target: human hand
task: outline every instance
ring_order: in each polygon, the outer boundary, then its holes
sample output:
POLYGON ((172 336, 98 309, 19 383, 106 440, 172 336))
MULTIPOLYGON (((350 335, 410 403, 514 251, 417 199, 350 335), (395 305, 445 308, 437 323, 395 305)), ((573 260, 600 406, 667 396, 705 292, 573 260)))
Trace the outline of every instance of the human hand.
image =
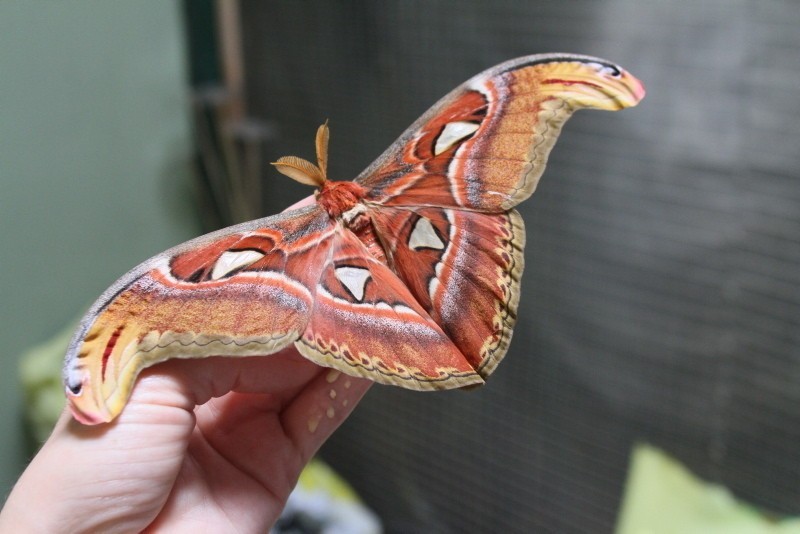
POLYGON ((229 358, 167 362, 143 373, 125 409, 115 421, 101 426, 82 426, 65 411, 52 434, 17 483, 0 516, 0 532, 225 532, 229 531, 266 532, 278 516, 305 463, 346 418, 372 383, 368 380, 352 378, 311 363, 291 348, 267 357, 229 358))

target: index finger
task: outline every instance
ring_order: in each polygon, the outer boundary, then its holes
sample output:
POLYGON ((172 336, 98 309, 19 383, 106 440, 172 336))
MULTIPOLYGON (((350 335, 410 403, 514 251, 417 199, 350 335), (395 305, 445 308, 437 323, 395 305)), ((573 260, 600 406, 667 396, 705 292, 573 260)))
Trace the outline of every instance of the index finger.
POLYGON ((293 204, 284 210, 282 211, 287 211, 304 207, 314 204, 316 200, 314 195, 310 195, 293 204))

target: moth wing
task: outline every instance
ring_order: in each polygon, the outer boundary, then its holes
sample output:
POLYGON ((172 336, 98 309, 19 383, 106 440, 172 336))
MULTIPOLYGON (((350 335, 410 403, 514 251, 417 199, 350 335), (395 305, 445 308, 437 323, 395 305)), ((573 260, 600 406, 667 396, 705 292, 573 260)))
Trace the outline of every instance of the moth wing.
POLYGON ((525 231, 521 216, 514 210, 497 214, 492 214, 445 208, 409 208, 383 207, 369 213, 384 244, 390 265, 421 305, 437 323, 485 380, 507 352, 516 318, 524 260, 525 231))
POLYGON ((295 344, 302 355, 321 365, 331 367, 350 375, 366 377, 380 383, 420 390, 447 389, 484 383, 473 365, 419 303, 408 288, 387 265, 375 258, 353 233, 340 227, 331 241, 331 247, 315 288, 314 308, 304 334, 295 344))
POLYGON ((368 189, 368 214, 385 249, 389 265, 414 295, 416 300, 450 338, 484 379, 492 372, 507 351, 516 317, 523 263, 524 224, 513 207, 533 194, 561 128, 574 111, 584 108, 617 110, 636 105, 645 94, 642 84, 623 69, 604 60, 586 56, 553 54, 529 56, 503 63, 476 76, 452 91, 415 122, 391 147, 355 180, 368 189))
POLYGON ((550 152, 564 124, 574 111, 584 108, 617 110, 636 105, 645 94, 641 82, 618 66, 601 59, 586 56, 551 54, 524 57, 501 64, 470 79, 442 99, 419 119, 379 158, 355 180, 370 189, 368 200, 379 205, 458 207, 471 210, 494 212, 506 211, 527 198, 533 193, 543 172, 550 152))
POLYGON ((271 354, 289 345, 301 335, 307 325, 313 305, 313 296, 308 287, 320 277, 318 256, 332 236, 334 228, 327 213, 315 205, 234 226, 190 241, 146 261, 125 275, 100 297, 84 318, 69 347, 63 373, 68 398, 76 418, 89 424, 111 420, 121 411, 129 396, 136 378, 142 369, 171 358, 202 358, 210 356, 242 356, 271 354))

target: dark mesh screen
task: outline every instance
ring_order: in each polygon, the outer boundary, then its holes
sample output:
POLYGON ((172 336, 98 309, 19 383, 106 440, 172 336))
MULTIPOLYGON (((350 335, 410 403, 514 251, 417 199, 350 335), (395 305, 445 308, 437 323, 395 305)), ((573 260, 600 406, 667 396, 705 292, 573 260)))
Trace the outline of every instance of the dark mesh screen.
MULTIPOLYGON (((536 195, 520 207, 529 233, 519 321, 509 354, 485 388, 476 391, 423 394, 375 386, 358 410, 322 451, 325 458, 349 479, 385 522, 388 532, 610 532, 617 518, 632 443, 645 440, 667 450, 705 478, 728 485, 738 495, 776 513, 800 513, 800 96, 800 4, 787 1, 712 1, 426 2, 242 2, 249 113, 277 123, 280 134, 270 158, 293 154, 312 158, 314 129, 328 117, 332 130, 330 175, 337 179, 354 177, 430 105, 464 79, 502 60, 541 51, 592 53, 620 63, 644 81, 650 93, 640 108, 620 113, 581 112, 566 127, 536 195)), ((268 214, 309 192, 270 172, 268 214)))

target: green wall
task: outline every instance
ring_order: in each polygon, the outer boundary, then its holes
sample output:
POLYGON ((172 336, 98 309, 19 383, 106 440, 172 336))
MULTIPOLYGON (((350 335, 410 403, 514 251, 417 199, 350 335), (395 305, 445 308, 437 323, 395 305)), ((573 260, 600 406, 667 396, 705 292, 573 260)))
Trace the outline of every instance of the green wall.
POLYGON ((76 318, 114 279, 143 259, 193 235, 197 230, 192 216, 188 166, 190 141, 184 50, 179 3, 153 0, 122 3, 83 0, 66 2, 32 2, 3 0, 0 4, 0 249, 0 426, 0 496, 4 497, 21 470, 25 456, 16 360, 24 349, 47 338, 76 318))

